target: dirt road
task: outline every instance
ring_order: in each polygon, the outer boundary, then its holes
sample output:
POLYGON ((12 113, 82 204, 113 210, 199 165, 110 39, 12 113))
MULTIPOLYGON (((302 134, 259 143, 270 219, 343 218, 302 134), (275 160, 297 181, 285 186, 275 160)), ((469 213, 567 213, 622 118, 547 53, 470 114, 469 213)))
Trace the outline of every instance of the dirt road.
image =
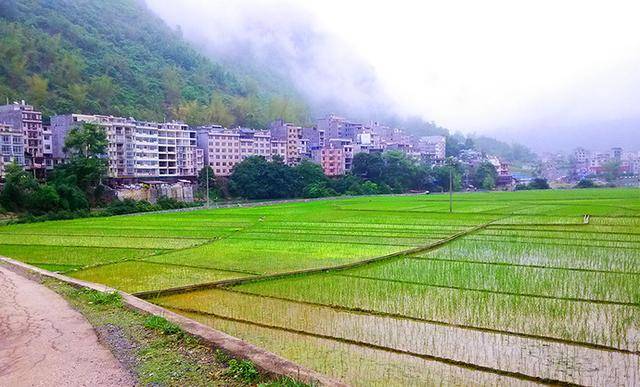
POLYGON ((130 386, 135 384, 134 380, 128 372, 124 370, 109 350, 100 344, 92 327, 81 314, 71 308, 59 295, 42 285, 21 276, 0 265, 0 386, 130 386))

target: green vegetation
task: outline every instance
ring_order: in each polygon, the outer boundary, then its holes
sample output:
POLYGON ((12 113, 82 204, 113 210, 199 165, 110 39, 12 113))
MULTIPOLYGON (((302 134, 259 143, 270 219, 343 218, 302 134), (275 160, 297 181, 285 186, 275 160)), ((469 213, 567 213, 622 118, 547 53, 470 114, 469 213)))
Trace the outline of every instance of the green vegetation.
POLYGON ((181 334, 185 334, 179 326, 175 324, 170 322, 163 317, 154 315, 150 315, 145 319, 144 326, 150 329, 154 329, 161 332, 166 335, 181 334))
POLYGON ((306 108, 288 85, 279 82, 273 85, 268 74, 258 74, 257 79, 241 74, 229 67, 210 61, 184 41, 180 32, 173 30, 138 1, 128 0, 70 2, 62 0, 9 0, 0 3, 0 55, 3 59, 0 65, 0 98, 14 100, 27 99, 44 111, 45 115, 72 112, 111 114, 148 120, 161 120, 165 117, 183 120, 191 124, 218 122, 222 124, 261 127, 277 117, 299 121, 307 117, 306 108))
MULTIPOLYGON (((578 190, 537 190, 454 194, 454 212, 450 215, 447 195, 369 196, 262 206, 201 210, 188 212, 87 219, 4 226, 0 230, 0 253, 44 267, 59 270, 81 279, 103 283, 131 292, 144 292, 155 303, 263 347, 299 363, 360 386, 383 381, 408 384, 416 380, 449 384, 515 384, 525 381, 607 385, 635 383, 640 362, 640 192, 636 189, 582 189, 578 190), (329 268, 390 254, 397 255, 363 265, 334 269, 329 268), (192 285, 209 285, 180 293, 162 295, 161 290, 192 285), (264 279, 258 276, 319 268, 323 270, 264 279), (458 238, 439 246, 433 245, 454 235, 458 238), (251 280, 233 285, 218 281, 251 280)), ((251 366, 219 356, 233 380, 252 380, 251 366)), ((162 333, 163 321, 148 322, 162 333)))
MULTIPOLYGON (((250 157, 235 166, 227 185, 224 180, 210 179, 211 199, 217 199, 224 195, 249 199, 317 198, 331 196, 346 195, 350 196, 401 193, 417 190, 428 191, 444 191, 449 189, 450 168, 453 173, 453 186, 456 191, 460 191, 462 175, 466 172, 458 162, 452 166, 432 166, 409 157, 404 153, 396 151, 388 151, 381 154, 358 153, 354 157, 352 171, 344 176, 330 178, 325 176, 320 165, 307 160, 294 167, 286 166, 280 158, 269 161, 259 156, 250 157)), ((479 187, 487 189, 495 188, 497 174, 492 164, 484 165, 472 172, 481 179, 479 187)), ((200 176, 200 188, 201 192, 207 176, 200 176)))
POLYGON ((550 187, 546 179, 540 178, 534 178, 530 183, 526 184, 519 184, 515 187, 517 191, 518 190, 537 190, 550 189, 550 187))

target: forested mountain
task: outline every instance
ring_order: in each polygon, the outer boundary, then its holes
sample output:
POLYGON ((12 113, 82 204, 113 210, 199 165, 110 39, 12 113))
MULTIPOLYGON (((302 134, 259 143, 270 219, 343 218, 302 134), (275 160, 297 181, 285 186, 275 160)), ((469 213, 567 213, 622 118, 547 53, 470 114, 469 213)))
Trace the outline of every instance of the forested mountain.
POLYGON ((174 31, 148 9, 141 0, 0 0, 0 98, 12 100, 26 99, 47 114, 78 112, 112 114, 150 120, 180 119, 192 124, 219 122, 223 124, 262 127, 270 120, 281 116, 289 120, 304 121, 307 116, 307 109, 291 86, 269 82, 269 73, 263 79, 236 71, 229 65, 222 65, 202 55, 183 39, 179 30, 174 31))

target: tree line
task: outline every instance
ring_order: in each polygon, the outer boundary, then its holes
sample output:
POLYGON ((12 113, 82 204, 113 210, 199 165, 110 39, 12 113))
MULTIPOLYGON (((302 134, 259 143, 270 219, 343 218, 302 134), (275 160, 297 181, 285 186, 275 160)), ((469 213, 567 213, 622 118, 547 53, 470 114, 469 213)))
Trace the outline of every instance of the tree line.
POLYGON ((309 160, 304 160, 296 166, 287 166, 279 156, 270 161, 261 156, 251 156, 236 165, 228 178, 214 176, 212 168, 208 167, 201 171, 198 177, 199 197, 206 197, 205 191, 207 175, 209 179, 210 199, 221 200, 232 198, 240 198, 252 200, 263 199, 312 198, 345 195, 369 195, 428 191, 433 192, 443 192, 449 190, 450 182, 454 190, 462 190, 465 177, 479 188, 486 189, 495 189, 498 175, 492 163, 484 162, 475 167, 468 167, 451 158, 446 165, 431 165, 414 159, 399 151, 387 151, 380 153, 359 153, 354 156, 351 171, 342 176, 329 177, 324 174, 321 166, 309 160))
POLYGON ((227 66, 212 62, 186 43, 178 31, 174 31, 140 2, 133 0, 90 0, 79 2, 60 0, 11 0, 0 3, 0 98, 12 100, 27 99, 47 115, 71 112, 107 114, 157 121, 168 119, 181 120, 193 125, 217 122, 229 126, 263 127, 277 117, 300 122, 307 118, 307 109, 291 86, 281 83, 271 85, 260 73, 255 77, 239 73, 227 66))

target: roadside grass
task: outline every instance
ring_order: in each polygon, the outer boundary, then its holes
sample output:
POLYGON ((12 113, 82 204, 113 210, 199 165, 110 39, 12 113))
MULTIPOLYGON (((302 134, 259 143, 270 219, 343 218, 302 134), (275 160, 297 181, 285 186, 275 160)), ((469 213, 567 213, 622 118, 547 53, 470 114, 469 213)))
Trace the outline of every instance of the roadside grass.
POLYGON ((221 356, 222 351, 211 348, 185 332, 177 325, 160 316, 142 314, 124 307, 119 293, 105 293, 92 290, 82 290, 53 279, 44 279, 43 284, 60 294, 93 325, 101 341, 109 347, 116 357, 136 378, 139 386, 243 386, 248 385, 273 386, 306 386, 306 384, 287 378, 274 378, 258 371, 252 362, 233 358, 227 355, 221 356))

